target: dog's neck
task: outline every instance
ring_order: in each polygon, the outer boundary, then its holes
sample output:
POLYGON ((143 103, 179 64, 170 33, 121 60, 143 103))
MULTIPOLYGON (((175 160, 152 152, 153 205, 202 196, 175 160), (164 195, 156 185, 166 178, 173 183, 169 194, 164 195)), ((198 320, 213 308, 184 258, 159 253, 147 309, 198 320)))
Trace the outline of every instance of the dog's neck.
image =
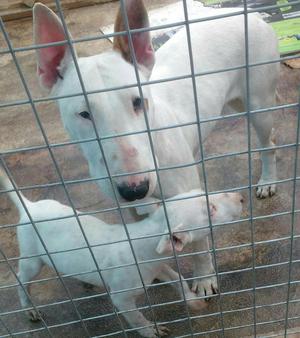
POLYGON ((140 238, 138 237, 149 236, 166 232, 166 222, 164 218, 160 216, 161 214, 161 210, 157 210, 157 211, 140 221, 133 223, 131 223, 127 225, 130 236, 140 238))
POLYGON ((168 229, 166 220, 161 206, 159 209, 148 217, 140 221, 126 225, 135 251, 138 255, 140 259, 149 259, 149 257, 155 258, 156 257, 162 257, 156 251, 157 246, 163 235, 164 234, 168 233, 168 229))

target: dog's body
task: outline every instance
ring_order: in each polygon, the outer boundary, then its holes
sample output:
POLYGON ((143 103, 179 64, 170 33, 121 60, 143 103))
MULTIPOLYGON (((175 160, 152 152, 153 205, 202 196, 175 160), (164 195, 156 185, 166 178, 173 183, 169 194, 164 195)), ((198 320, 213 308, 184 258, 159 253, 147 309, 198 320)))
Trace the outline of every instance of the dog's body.
MULTIPOLYGON (((38 231, 48 251, 57 270, 62 273, 74 275, 78 279, 99 286, 103 285, 99 274, 96 266, 78 223, 71 208, 53 200, 44 200, 32 203, 21 194, 22 199, 38 231), (63 217, 63 219, 49 220, 63 217)), ((162 206, 145 220, 127 225, 137 261, 141 262, 174 255, 172 242, 176 251, 181 252, 187 244, 193 244, 205 237, 208 231, 208 218, 205 197, 196 197, 189 199, 168 203, 172 233, 172 241, 168 235, 162 235, 168 231, 162 206)), ((96 261, 100 269, 106 285, 112 294, 112 300, 115 306, 121 311, 131 310, 136 307, 135 303, 136 297, 144 292, 138 270, 123 225, 109 225, 95 217, 87 215, 82 215, 78 212, 79 219, 96 261), (131 288, 140 288, 133 291, 117 292, 131 288)), ((29 293, 28 284, 40 271, 43 264, 53 266, 20 200, 15 192, 9 192, 10 197, 16 206, 20 214, 20 223, 30 223, 23 225, 18 225, 17 232, 20 250, 19 273, 19 278, 29 293)), ((232 220, 240 215, 242 208, 240 194, 232 193, 212 196, 211 218, 218 223, 232 220)), ((165 281, 178 281, 180 276, 163 262, 160 260, 149 263, 140 264, 140 271, 145 285, 150 285, 155 278, 165 281)), ((183 292, 189 304, 193 309, 202 309, 203 301, 193 299, 196 294, 190 291, 187 284, 183 279, 181 287, 178 283, 173 284, 179 292, 182 298, 183 292)), ((124 316, 132 327, 139 327, 148 326, 152 324, 138 311, 124 313, 124 316)), ((146 337, 156 337, 155 328, 151 326, 139 330, 140 334, 146 337)), ((20 287, 19 294, 22 307, 26 308, 30 307, 30 302, 24 291, 20 287)), ((10 183, 1 173, 0 184, 7 190, 13 189, 10 183)), ((193 191, 187 194, 176 196, 185 198, 197 195, 200 191, 193 191)), ((38 319, 38 314, 31 310, 31 319, 38 319)), ((166 328, 160 327, 158 332, 162 335, 167 332, 166 328)))
MULTIPOLYGON (((124 174, 113 179, 114 188, 121 202, 161 197, 154 168, 154 155, 160 169, 174 166, 179 168, 159 171, 163 197, 170 197, 201 186, 197 165, 189 165, 199 159, 199 141, 197 125, 175 128, 152 132, 154 154, 152 153, 146 128, 144 110, 147 112, 150 128, 160 128, 183 123, 194 123, 197 119, 191 78, 159 84, 142 86, 144 102, 137 87, 133 87, 88 95, 89 106, 82 95, 58 100, 59 107, 64 125, 73 140, 90 139, 96 136, 94 125, 101 137, 119 135, 101 141, 110 174, 124 174)), ((209 22, 201 22, 190 25, 195 74, 246 65, 244 16, 236 16, 209 22)), ((132 42, 141 82, 191 74, 185 28, 178 32, 154 54, 149 32, 132 33, 132 42)), ((114 50, 105 53, 77 60, 84 86, 87 92, 137 84, 127 36, 118 35, 114 39, 114 50)), ((245 105, 247 96, 246 69, 235 70, 196 77, 196 87, 200 121, 217 116, 228 109, 232 103, 238 101, 245 105)), ((41 84, 58 96, 83 92, 69 45, 38 49, 38 72, 41 84)), ((279 63, 271 63, 249 68, 249 108, 253 110, 275 105, 275 89, 279 71, 279 63)), ((271 28, 256 15, 248 15, 249 53, 249 63, 270 61, 278 59, 277 39, 271 28)), ((63 41, 67 38, 59 18, 45 6, 38 4, 34 8, 34 28, 35 44, 63 41)), ((276 167, 275 150, 262 151, 262 173, 257 191, 257 197, 265 197, 275 193, 276 167)), ((102 177, 108 175, 104 159, 97 141, 80 143, 92 177, 102 177)), ((268 113, 250 114, 262 148, 273 147, 272 136, 272 116, 268 113)), ((141 0, 126 0, 125 4, 129 25, 133 29, 149 27, 147 13, 141 0)), ((195 257, 195 276, 214 274, 211 257, 195 257)), ((216 278, 212 277, 198 282, 194 287, 200 295, 211 294, 217 287, 216 278)), ((109 180, 97 180, 102 193, 109 197, 114 196, 109 180)), ((126 27, 119 10, 115 25, 115 32, 124 31, 126 27)), ((201 124, 202 140, 206 138, 213 126, 213 122, 201 124)), ((200 244, 203 250, 207 249, 207 240, 200 244)))
MULTIPOLYGON (((190 26, 195 74, 244 65, 245 61, 244 20, 243 16, 222 19, 194 24, 190 26)), ((200 121, 215 117, 228 108, 232 102, 239 100, 245 107, 246 83, 245 69, 196 77, 198 106, 200 115, 200 121)), ((151 90, 155 113, 152 128, 160 128, 169 125, 190 123, 196 121, 195 103, 191 79, 186 79, 152 85, 151 90)), ((160 166, 164 167, 189 163, 193 163, 199 152, 199 146, 198 127, 194 126, 168 130, 154 135, 156 155, 160 166)), ((179 32, 156 52, 156 62, 150 80, 165 79, 190 74, 191 70, 185 29, 179 32)), ((275 92, 278 74, 278 64, 274 63, 250 68, 250 106, 252 110, 275 105, 275 92)), ((273 31, 256 15, 249 15, 249 63, 255 63, 278 59, 277 40, 273 31)), ((175 171, 160 172, 164 195, 169 197, 185 191, 189 191, 199 185, 198 171, 195 166, 175 171)), ((270 115, 252 115, 252 121, 263 147, 272 147, 270 137, 272 122, 270 115)), ((261 184, 276 180, 276 171, 274 153, 262 156, 263 164, 261 184)), ((206 138, 214 126, 213 122, 201 124, 202 140, 206 138)), ((258 195, 266 197, 270 188, 273 194, 275 186, 270 187, 265 186, 258 189, 258 195)), ((157 186, 153 195, 160 196, 157 186)))
MULTIPOLYGON (((143 108, 147 111, 150 127, 157 128, 196 121, 195 103, 191 78, 147 86, 143 86, 143 97, 146 101, 142 105, 137 87, 89 95, 89 108, 83 96, 62 99, 58 101, 65 128, 73 139, 90 139, 95 137, 91 116, 101 137, 140 132, 146 129, 143 108), (90 107, 92 115, 87 111, 90 107)), ((245 65, 245 51, 244 16, 240 15, 219 20, 197 23, 190 26, 195 74, 245 65)), ((154 54, 149 32, 133 34, 133 44, 139 68, 139 75, 141 82, 146 83, 151 72, 150 80, 166 79, 191 73, 188 48, 185 29, 181 29, 154 54)), ((131 59, 127 37, 117 36, 114 41, 115 50, 77 60, 86 91, 92 91, 136 84, 136 77, 133 66, 127 61, 131 59)), ((202 76, 196 78, 197 99, 199 107, 200 121, 218 116, 234 102, 238 101, 246 105, 246 70, 240 69, 202 76)), ((147 171, 154 169, 153 159, 147 133, 140 133, 136 135, 121 136, 102 141, 109 169, 111 175, 147 171)), ((41 83, 57 96, 79 93, 82 89, 69 47, 65 45, 57 49, 42 48, 38 52, 38 71, 41 83)), ((199 152, 199 140, 197 126, 170 129, 152 133, 155 154, 159 168, 193 163, 199 152)), ((275 92, 279 69, 278 63, 271 63, 249 68, 249 105, 252 110, 269 107, 275 104, 275 92)), ((248 15, 249 64, 275 60, 279 57, 275 33, 257 14, 248 15)), ((132 200, 160 196, 155 173, 147 172, 114 179, 115 189, 121 199, 132 200)), ((166 198, 200 187, 197 165, 173 170, 160 171, 163 194, 166 198)), ((65 33, 59 20, 47 7, 39 4, 34 7, 35 41, 37 44, 65 40, 65 33)), ((88 161, 91 175, 96 178, 106 176, 107 172, 97 141, 80 144, 88 161)), ((262 147, 272 147, 271 133, 272 121, 270 114, 253 114, 251 119, 256 130, 262 147)), ((147 13, 140 0, 126 0, 126 6, 129 23, 132 28, 148 27, 147 13)), ((262 154, 262 170, 261 185, 276 180, 276 167, 274 150, 262 154)), ((101 180, 97 182, 105 195, 113 197, 112 189, 108 181, 101 180)), ((264 197, 275 192, 275 186, 270 184, 259 188, 257 194, 264 197)), ((205 123, 201 126, 203 141, 213 127, 213 123, 205 123)), ((115 26, 116 31, 125 30, 120 11, 115 26)))

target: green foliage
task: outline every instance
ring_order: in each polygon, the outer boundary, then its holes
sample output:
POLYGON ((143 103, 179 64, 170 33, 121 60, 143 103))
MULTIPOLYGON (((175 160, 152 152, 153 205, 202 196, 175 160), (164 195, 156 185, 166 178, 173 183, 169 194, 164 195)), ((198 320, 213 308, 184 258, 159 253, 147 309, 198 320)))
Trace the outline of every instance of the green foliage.
POLYGON ((278 37, 279 43, 279 49, 281 54, 292 53, 290 52, 299 51, 300 49, 300 40, 297 40, 296 36, 298 35, 300 39, 300 19, 298 18, 292 18, 294 19, 289 19, 271 23, 272 26, 276 33, 278 37))

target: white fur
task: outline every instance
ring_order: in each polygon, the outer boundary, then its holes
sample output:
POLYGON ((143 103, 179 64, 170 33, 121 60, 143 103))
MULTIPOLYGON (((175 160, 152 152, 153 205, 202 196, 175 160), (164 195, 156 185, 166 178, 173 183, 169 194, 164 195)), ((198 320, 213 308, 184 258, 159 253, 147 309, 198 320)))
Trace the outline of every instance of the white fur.
MULTIPOLYGON (((195 69, 195 73, 245 65, 244 16, 236 16, 227 18, 190 25, 195 69)), ((132 105, 132 98, 140 96, 137 87, 89 95, 89 102, 98 132, 101 137, 146 130, 146 125, 143 113, 135 114, 132 105)), ((143 86, 143 95, 149 102, 148 116, 151 128, 158 128, 176 124, 196 121, 194 98, 191 79, 147 86, 143 86)), ((196 78, 200 120, 216 116, 228 108, 232 102, 238 100, 245 104, 246 82, 245 69, 218 73, 196 78)), ((77 59, 86 90, 91 91, 135 84, 136 78, 133 66, 124 60, 118 51, 111 51, 98 55, 77 59)), ((154 169, 153 158, 147 133, 104 140, 103 145, 111 175, 137 172, 154 169), (137 149, 134 156, 129 161, 126 149, 137 149)), ((194 162, 199 149, 197 127, 191 126, 152 133, 155 154, 159 167, 166 167, 194 162)), ((156 62, 149 80, 154 80, 191 74, 185 28, 177 33, 156 52, 156 62)), ((279 70, 279 62, 250 68, 250 106, 252 110, 271 106, 275 104, 275 91, 279 70)), ((279 57, 275 33, 258 15, 254 14, 248 16, 249 36, 249 59, 250 63, 274 60, 279 57)), ((87 109, 84 96, 58 100, 63 122, 72 139, 77 140, 96 137, 91 121, 83 119, 77 114, 87 109)), ((190 166, 182 169, 161 171, 160 175, 164 196, 168 197, 200 186, 198 171, 196 166, 190 166)), ((53 95, 79 94, 82 90, 73 61, 68 52, 63 62, 63 80, 58 78, 52 89, 53 95)), ((97 141, 80 145, 88 162, 92 177, 103 177, 107 174, 97 141)), ((256 130, 262 147, 272 147, 271 135, 272 125, 272 118, 270 114, 253 114, 251 119, 256 130)), ((262 175, 259 183, 263 184, 276 180, 275 151, 262 152, 262 175)), ((142 174, 115 179, 116 184, 124 181, 137 183, 146 178, 150 180, 150 187, 147 196, 160 197, 155 173, 140 173, 142 174)), ((275 193, 275 184, 259 187, 257 193, 260 198, 275 193)), ((112 190, 109 181, 100 180, 98 183, 102 192, 113 198, 112 190)), ((204 123, 201 127, 204 141, 215 123, 204 123)), ((147 77, 140 70, 139 75, 142 82, 147 82, 147 77)))
MULTIPOLYGON (((90 245, 100 270, 123 265, 132 264, 132 266, 111 269, 101 272, 105 282, 112 295, 112 300, 115 306, 121 311, 134 309, 136 297, 144 292, 132 252, 123 225, 110 225, 92 216, 84 215, 77 212, 85 234, 90 245), (124 289, 140 287, 138 290, 120 293, 114 293, 124 289), (114 244, 107 243, 119 242, 114 244)), ((45 244, 58 271, 64 274, 73 274, 92 271, 96 271, 96 266, 75 217, 71 217, 59 220, 48 220, 55 218, 72 216, 73 212, 71 208, 53 200, 43 200, 36 202, 31 202, 21 194, 22 199, 35 223, 38 231, 45 244), (64 252, 64 250, 80 249, 74 251, 64 252)), ((170 217, 170 223, 175 250, 179 252, 189 244, 195 244, 206 236, 208 232, 208 218, 205 197, 196 197, 179 201, 166 203, 170 217)), ((145 220, 127 225, 136 257, 139 262, 173 255, 170 235, 160 235, 168 232, 163 208, 161 207, 145 220), (144 236, 157 234, 157 236, 144 239, 137 239, 144 236)), ((52 266, 43 246, 36 233, 16 193, 10 192, 10 197, 18 209, 20 216, 20 223, 30 222, 28 225, 19 225, 16 230, 20 249, 19 278, 29 293, 28 283, 38 275, 43 265, 52 266)), ((239 216, 242 210, 241 197, 238 193, 210 196, 213 209, 210 216, 215 223, 230 221, 239 216)), ((165 281, 171 281, 180 280, 179 275, 162 261, 140 264, 140 269, 145 285, 150 285, 155 278, 165 281)), ((124 317, 132 327, 136 328, 150 325, 150 327, 137 330, 141 335, 147 337, 156 337, 156 330, 147 319, 138 311, 124 313, 124 317)), ((196 294, 190 291, 187 283, 183 280, 183 290, 178 283, 172 284, 178 291, 182 298, 184 293, 189 305, 193 309, 198 310, 203 307, 203 301, 195 299, 196 294)), ((75 278, 94 285, 101 286, 102 282, 97 272, 75 276, 75 278)), ((19 298, 23 308, 31 308, 30 303, 23 289, 19 288, 19 298)), ((12 189, 10 182, 1 174, 0 179, 1 185, 7 190, 12 189)), ((193 197, 201 191, 196 190, 176 197, 193 197)), ((31 310, 31 318, 35 320, 39 318, 39 314, 31 310)), ((168 330, 164 327, 160 327, 160 335, 164 335, 168 330)))
MULTIPOLYGON (((159 168, 163 168, 193 163, 199 159, 199 142, 197 125, 181 127, 151 133, 153 140, 155 155, 152 154, 147 133, 120 137, 103 140, 103 146, 111 175, 154 170, 153 156, 155 156, 159 168)), ((197 23, 190 25, 195 73, 200 73, 245 65, 245 50, 244 15, 197 23)), ((191 79, 187 79, 159 84, 142 86, 143 96, 149 101, 147 114, 151 128, 158 128, 196 121, 195 106, 191 79)), ((88 95, 92 113, 98 133, 103 137, 146 130, 146 125, 143 113, 135 113, 132 104, 132 99, 139 96, 138 87, 88 95)), ((234 103, 246 104, 246 82, 245 69, 238 70, 197 77, 196 82, 200 120, 211 118, 229 110, 234 103)), ((136 84, 136 78, 134 67, 124 59, 119 51, 111 51, 98 55, 77 59, 86 90, 91 91, 136 84)), ((177 33, 157 51, 155 64, 149 80, 164 79, 175 76, 191 74, 185 28, 177 33)), ((250 110, 274 106, 276 85, 279 74, 279 62, 249 68, 250 110)), ((249 46, 249 62, 254 63, 274 60, 279 58, 276 35, 273 30, 257 14, 250 14, 248 18, 249 46)), ((91 121, 83 119, 79 113, 88 109, 83 95, 58 101, 63 122, 72 139, 77 140, 96 137, 91 121)), ((179 169, 162 170, 159 172, 163 195, 167 198, 200 187, 198 166, 187 166, 179 169)), ((276 180, 276 164, 275 151, 271 149, 261 153, 262 165, 262 173, 256 195, 262 198, 275 194, 275 184, 269 183, 276 180)), ((61 70, 63 79, 58 78, 52 89, 55 96, 82 92, 74 63, 67 52, 61 70)), ((95 141, 80 144, 89 166, 91 176, 99 178, 107 175, 99 144, 95 141)), ((272 136, 272 115, 268 113, 251 114, 251 121, 257 133, 261 147, 273 147, 272 136)), ((123 183, 136 185, 145 180, 149 180, 149 190, 144 200, 161 197, 155 172, 147 172, 113 179, 115 187, 123 183)), ((195 258, 195 264, 198 275, 215 272, 209 255, 205 258, 195 258)), ((197 285, 200 294, 210 294, 217 287, 215 277, 197 285), (206 285, 213 285, 208 291, 206 285)), ((109 180, 98 180, 99 187, 106 196, 114 197, 109 180)), ((203 142, 215 124, 211 122, 201 124, 203 142)), ((142 83, 149 81, 147 75, 140 66, 139 76, 142 83)), ((36 15, 46 10, 44 6, 36 5, 36 15)), ((207 243, 205 239, 200 246, 207 250, 207 243)), ((48 11, 44 14, 47 18, 55 14, 48 11)), ((127 0, 132 6, 135 0, 127 0)), ((38 41, 39 31, 35 26, 38 41)), ((142 212, 149 212, 144 207, 142 212)))

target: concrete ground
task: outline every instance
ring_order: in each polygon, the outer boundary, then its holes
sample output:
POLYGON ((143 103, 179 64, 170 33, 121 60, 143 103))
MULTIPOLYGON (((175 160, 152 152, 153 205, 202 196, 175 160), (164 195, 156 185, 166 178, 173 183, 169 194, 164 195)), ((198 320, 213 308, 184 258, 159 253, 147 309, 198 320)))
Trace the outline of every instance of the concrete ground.
MULTIPOLYGON (((220 291, 228 294, 214 297, 204 311, 193 315, 206 315, 203 319, 184 320, 187 314, 183 304, 154 307, 156 319, 160 321, 177 321, 167 325, 171 330, 171 337, 191 334, 190 324, 194 333, 213 331, 202 335, 206 337, 221 337, 223 332, 217 332, 224 324, 224 337, 245 337, 254 335, 253 289, 253 253, 251 245, 251 223, 243 222, 214 231, 215 246, 220 249, 216 255, 217 265, 220 276, 220 291), (223 317, 214 313, 223 310, 223 317), (240 248, 234 247, 242 244, 240 248)), ((255 275, 256 293, 256 330, 259 336, 264 337, 269 333, 276 334, 283 330, 286 311, 287 287, 290 249, 291 216, 275 214, 291 211, 293 198, 293 183, 289 181, 278 185, 278 193, 272 199, 258 200, 252 195, 253 216, 276 215, 268 218, 258 219, 253 222, 254 238, 258 243, 254 247, 256 271, 255 275)), ((45 144, 29 105, 20 106, 0 109, 0 152, 45 144)), ((20 187, 59 181, 51 160, 46 150, 33 150, 5 155, 5 160, 20 187)), ((8 314, 20 308, 16 287, 4 288, 17 282, 10 268, 0 255, 0 332, 0 336, 7 334, 2 322, 13 332, 20 332, 42 328, 43 324, 29 322, 24 313, 8 314)), ((239 155, 206 162, 209 191, 248 185, 247 155, 239 155)), ((117 3, 109 3, 104 5, 71 10, 65 13, 68 26, 74 38, 100 34, 98 28, 112 23, 117 3)), ((244 118, 234 118, 219 122, 205 144, 206 156, 247 150, 244 118)), ((85 337, 84 332, 72 305, 67 302, 43 308, 46 324, 55 326, 51 331, 54 337, 85 337), (75 323, 64 326, 59 325, 71 321, 75 323)), ((112 308, 107 297, 95 297, 104 290, 88 287, 81 282, 67 278, 65 283, 73 297, 96 296, 88 300, 77 300, 76 305, 83 319, 111 312, 112 308)), ((1 102, 11 102, 27 98, 11 57, 6 55, 0 55, 0 82, 1 102)), ((55 156, 65 179, 78 179, 88 177, 87 164, 74 145, 55 149, 55 156)), ((288 328, 300 327, 299 311, 300 286, 297 282, 300 278, 299 262, 300 256, 299 239, 295 238, 293 252, 294 261, 291 272, 290 297, 288 328)), ((296 143, 297 108, 274 111, 277 146, 296 143)), ((50 143, 56 143, 68 140, 54 103, 41 103, 36 106, 50 143)), ((77 208, 81 210, 94 210, 106 207, 108 203, 92 184, 88 186, 81 184, 70 186, 70 194, 77 208)), ((69 298, 59 281, 53 280, 33 285, 31 294, 37 305, 63 301, 69 298)), ((280 104, 297 102, 300 71, 282 66, 279 86, 280 104)), ((15 48, 32 44, 32 21, 25 19, 6 23, 6 27, 15 48)), ((45 95, 40 91, 35 75, 34 51, 16 53, 34 98, 45 95)), ((295 147, 277 150, 279 180, 289 180, 294 174, 295 147)), ((120 329, 118 322, 112 316, 86 321, 90 336, 104 335, 120 329)), ((0 249, 9 258, 19 257, 15 229, 2 227, 0 231, 0 249)), ((66 197, 62 188, 49 188, 30 190, 25 195, 33 200, 53 198, 66 203, 66 197)), ((149 293, 153 305, 178 299, 170 287, 154 284, 149 293)), ((6 198, 0 195, 0 225, 18 222, 17 213, 6 198)), ((110 47, 110 42, 102 40, 77 45, 79 56, 94 54, 110 47)), ((260 170, 258 153, 252 156, 252 169, 253 182, 257 182, 260 170)), ((180 261, 184 277, 191 277, 191 266, 188 259, 180 261)), ((47 337, 46 330, 28 334, 24 333, 19 337, 47 337)), ((158 0, 146 2, 148 8, 157 7, 168 2, 158 0)), ((296 183, 295 207, 300 208, 300 188, 296 183)), ((44 269, 39 278, 47 278, 56 275, 49 269, 44 269)), ((299 217, 296 213, 294 234, 300 235, 299 217)), ((109 221, 116 221, 116 215, 104 214, 104 218, 109 221)), ((11 260, 11 268, 17 269, 17 260, 11 260)), ((0 48, 5 47, 4 39, 0 35, 0 48)), ((253 148, 256 144, 256 135, 252 132, 253 148)), ((142 296, 138 305, 147 304, 142 296)), ((246 189, 243 194, 248 202, 249 195, 246 189)), ((126 216, 128 220, 132 219, 132 213, 128 212, 126 216)), ((137 337, 136 333, 130 333, 128 337, 137 337)), ((151 317, 150 311, 145 311, 146 316, 151 317)), ((245 211, 244 217, 250 214, 245 211)))

